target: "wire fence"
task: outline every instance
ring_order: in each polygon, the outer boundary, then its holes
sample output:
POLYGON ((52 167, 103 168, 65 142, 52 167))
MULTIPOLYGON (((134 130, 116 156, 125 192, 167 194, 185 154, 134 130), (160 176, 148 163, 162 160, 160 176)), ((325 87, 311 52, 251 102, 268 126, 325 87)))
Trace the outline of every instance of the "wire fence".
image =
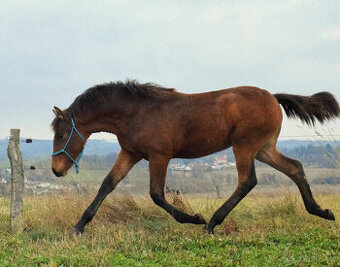
MULTIPOLYGON (((80 163, 80 172, 78 176, 72 169, 65 178, 56 178, 51 170, 50 164, 52 149, 52 140, 37 140, 33 138, 21 139, 20 144, 24 160, 26 194, 35 194, 56 193, 71 190, 82 193, 98 188, 102 180, 110 170, 120 150, 119 144, 114 139, 90 140, 84 149, 84 156, 80 163)), ((237 174, 235 164, 224 165, 219 169, 211 168, 215 158, 222 152, 212 155, 209 159, 203 158, 192 160, 184 160, 176 159, 170 162, 167 180, 169 186, 188 193, 199 193, 216 192, 217 188, 220 192, 232 190, 237 183, 237 174), (182 166, 178 170, 170 167, 175 164, 182 166)), ((340 185, 339 156, 328 152, 325 144, 330 143, 333 149, 339 152, 340 144, 339 135, 307 135, 286 135, 281 138, 303 138, 304 140, 296 144, 295 148, 300 145, 308 145, 319 146, 337 167, 330 168, 325 166, 306 166, 307 177, 312 184, 336 186, 340 185)), ((129 174, 119 187, 123 191, 133 193, 148 193, 148 171, 147 162, 141 161, 129 174)), ((289 186, 293 183, 281 174, 266 165, 259 165, 257 170, 259 185, 275 187, 289 186)), ((0 195, 9 196, 9 161, 3 152, 0 156, 0 195)), ((227 159, 228 163, 235 163, 230 150, 227 159)), ((4 140, 1 150, 5 150, 8 146, 4 140)), ((284 148, 285 141, 281 141, 282 146, 284 148)))

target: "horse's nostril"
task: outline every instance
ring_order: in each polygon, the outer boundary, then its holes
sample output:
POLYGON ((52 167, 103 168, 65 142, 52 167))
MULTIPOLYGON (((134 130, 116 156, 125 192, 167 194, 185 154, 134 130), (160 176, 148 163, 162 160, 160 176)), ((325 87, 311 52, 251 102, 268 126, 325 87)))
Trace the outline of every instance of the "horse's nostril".
POLYGON ((57 172, 53 167, 52 170, 55 175, 55 176, 60 177, 62 176, 62 172, 57 172))

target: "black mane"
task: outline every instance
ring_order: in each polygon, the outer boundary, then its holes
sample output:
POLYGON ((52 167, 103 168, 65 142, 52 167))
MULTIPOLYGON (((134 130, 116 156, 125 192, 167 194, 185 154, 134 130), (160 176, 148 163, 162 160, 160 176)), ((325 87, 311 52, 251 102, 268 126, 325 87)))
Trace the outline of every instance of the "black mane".
MULTIPOLYGON (((135 80, 128 80, 125 82, 111 82, 93 86, 88 89, 82 94, 78 96, 70 106, 70 107, 63 111, 64 116, 68 119, 75 116, 80 113, 85 112, 89 108, 99 106, 118 93, 122 94, 128 97, 136 97, 144 99, 155 99, 161 97, 166 97, 176 90, 173 88, 166 88, 154 83, 140 83, 135 80)), ((54 119, 51 125, 55 132, 58 128, 60 119, 56 118, 54 119)))

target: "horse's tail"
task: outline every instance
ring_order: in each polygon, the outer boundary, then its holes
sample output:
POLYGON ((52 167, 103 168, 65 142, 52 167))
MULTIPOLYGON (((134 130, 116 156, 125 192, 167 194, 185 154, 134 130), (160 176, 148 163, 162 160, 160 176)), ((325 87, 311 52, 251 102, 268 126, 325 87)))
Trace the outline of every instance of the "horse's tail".
POLYGON ((338 102, 332 94, 328 92, 322 92, 309 96, 304 96, 289 94, 274 94, 274 95, 285 111, 288 117, 297 117, 301 119, 301 121, 309 125, 314 125, 316 119, 321 123, 327 120, 340 116, 340 111, 338 102))

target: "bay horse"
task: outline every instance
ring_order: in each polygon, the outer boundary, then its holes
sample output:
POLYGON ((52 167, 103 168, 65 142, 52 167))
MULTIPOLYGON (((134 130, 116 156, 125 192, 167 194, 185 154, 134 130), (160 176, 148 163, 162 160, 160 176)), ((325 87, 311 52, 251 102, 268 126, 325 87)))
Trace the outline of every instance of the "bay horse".
POLYGON ((281 104, 288 117, 299 117, 305 124, 312 125, 317 121, 323 122, 340 116, 339 106, 333 95, 328 92, 322 92, 309 96, 286 94, 272 94, 265 90, 255 87, 246 86, 195 94, 178 93, 175 89, 166 88, 150 83, 141 84, 133 80, 125 82, 113 82, 94 86, 79 95, 69 107, 63 111, 55 106, 53 110, 56 116, 51 124, 54 131, 52 169, 56 177, 64 176, 74 163, 78 172, 78 163, 85 144, 92 133, 107 132, 115 134, 122 149, 113 167, 104 180, 96 196, 73 229, 75 234, 83 233, 86 224, 90 222, 104 199, 126 175, 133 166, 142 159, 149 160, 150 182, 150 194, 154 203, 166 210, 177 221, 181 223, 204 224, 206 232, 213 233, 215 226, 221 224, 230 211, 254 188, 257 182, 254 165, 255 159, 265 163, 282 172, 295 182, 301 194, 306 210, 311 214, 330 220, 336 219, 330 209, 321 209, 313 197, 301 163, 282 154, 275 148, 280 131, 282 120, 281 104), (168 164, 171 158, 197 158, 223 150, 232 146, 235 157, 238 175, 238 186, 229 199, 216 211, 208 223, 199 214, 191 215, 179 210, 166 201, 164 194, 164 188, 168 164))

